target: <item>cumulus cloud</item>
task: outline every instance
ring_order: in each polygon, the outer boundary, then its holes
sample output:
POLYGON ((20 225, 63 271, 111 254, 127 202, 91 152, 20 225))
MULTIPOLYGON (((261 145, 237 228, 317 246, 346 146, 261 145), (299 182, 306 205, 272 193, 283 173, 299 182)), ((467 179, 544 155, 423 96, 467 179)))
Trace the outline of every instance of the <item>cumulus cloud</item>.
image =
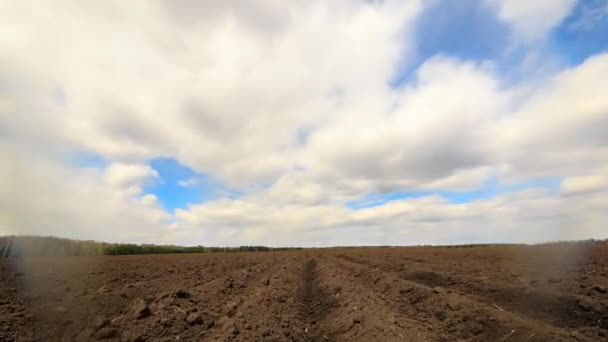
MULTIPOLYGON (((174 156, 189 166, 220 175, 227 182, 239 184, 271 180, 294 165, 294 132, 313 125, 333 112, 336 99, 331 94, 352 97, 382 88, 408 47, 403 38, 408 36, 408 24, 418 12, 419 2, 388 1, 381 3, 352 3, 347 1, 296 3, 207 5, 180 1, 139 3, 108 2, 98 6, 65 5, 60 13, 42 3, 33 18, 28 8, 17 4, 5 4, 4 13, 13 13, 12 19, 3 24, 14 34, 3 44, 4 70, 21 70, 18 77, 29 77, 28 92, 40 102, 48 99, 55 88, 60 87, 65 95, 65 105, 61 110, 62 124, 51 134, 114 159, 146 159, 160 154, 174 156), (69 17, 90 18, 85 24, 69 17), (260 18, 245 8, 256 7, 260 18), (268 127, 281 127, 269 134, 268 127)), ((39 120, 51 120, 49 109, 29 112, 39 120)), ((22 122, 16 129, 26 129, 32 125, 22 122)))
POLYGON ((484 141, 485 133, 492 121, 503 112, 508 96, 501 91, 491 73, 472 63, 438 57, 428 61, 419 68, 415 85, 391 92, 391 106, 384 104, 359 114, 356 108, 347 108, 343 115, 349 119, 332 122, 312 134, 310 138, 309 160, 311 170, 321 170, 319 177, 351 182, 356 190, 357 184, 363 184, 364 191, 374 187, 381 191, 398 187, 419 188, 428 183, 436 183, 451 177, 453 183, 455 175, 463 170, 480 169, 490 162, 484 141))
POLYGON ((608 54, 599 54, 588 59, 580 65, 561 71, 533 89, 527 92, 523 100, 518 101, 516 109, 497 124, 491 134, 496 145, 495 150, 502 151, 501 158, 508 163, 515 177, 546 176, 552 174, 567 176, 586 173, 603 165, 608 159, 608 137, 605 133, 608 126, 608 99, 602 92, 608 85, 608 54))
MULTIPOLYGON (((21 2, 0 3, 0 13, 9 13, 0 24, 0 141, 4 167, 0 171, 0 233, 48 234, 115 241, 197 244, 239 244, 296 245, 444 243, 506 241, 528 242, 567 238, 602 237, 608 205, 601 171, 608 159, 608 102, 603 90, 608 88, 608 54, 597 54, 579 64, 513 82, 491 61, 466 60, 438 54, 420 62, 410 58, 417 41, 413 28, 424 1, 228 1, 219 3, 191 1, 109 1, 93 5, 37 3, 35 12, 21 2), (239 195, 212 196, 169 213, 159 205, 162 199, 146 192, 146 186, 165 181, 150 165, 152 158, 171 158, 239 195), (528 189, 458 204, 440 196, 440 192, 477 190, 492 178, 514 185, 545 177, 562 180, 555 192, 528 189), (379 206, 356 210, 347 205, 366 196, 420 190, 431 195, 420 198, 394 200, 379 206), (104 165, 81 165, 78 155, 100 156, 104 165), (411 76, 397 86, 390 83, 398 71, 411 68, 411 76)), ((504 1, 487 1, 525 44, 541 39, 569 13, 574 1, 504 1)), ((202 180, 196 177, 175 180, 180 187, 194 187, 202 180)))

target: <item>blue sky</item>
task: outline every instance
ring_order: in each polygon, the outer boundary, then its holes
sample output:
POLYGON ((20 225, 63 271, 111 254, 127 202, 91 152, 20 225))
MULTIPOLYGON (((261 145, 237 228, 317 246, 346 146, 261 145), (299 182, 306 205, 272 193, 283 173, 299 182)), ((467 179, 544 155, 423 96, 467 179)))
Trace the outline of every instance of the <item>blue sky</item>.
POLYGON ((508 25, 500 22, 491 8, 476 0, 471 1, 435 1, 423 11, 414 24, 414 32, 416 39, 413 62, 409 62, 406 66, 398 67, 398 71, 391 81, 395 87, 411 79, 411 73, 427 59, 436 55, 443 55, 465 60, 481 61, 492 60, 501 62, 508 58, 513 58, 514 53, 505 48, 509 45, 510 31, 508 25))
POLYGON ((589 0, 585 1, 579 1, 572 12, 551 34, 549 40, 549 44, 554 53, 562 57, 565 63, 575 65, 580 63, 590 56, 602 52, 608 51, 608 2, 605 0, 589 0))
POLYGON ((159 158, 151 161, 150 165, 158 174, 161 179, 145 189, 146 192, 153 194, 162 202, 166 209, 173 210, 176 208, 185 208, 188 203, 196 203, 201 202, 204 198, 209 196, 214 189, 215 184, 210 184, 208 179, 202 175, 198 174, 191 169, 181 164, 174 159, 170 158, 159 158), (180 184, 180 182, 188 182, 180 184))
POLYGON ((403 65, 396 67, 397 71, 390 81, 391 85, 397 87, 411 81, 414 71, 428 58, 439 55, 480 63, 489 61, 498 73, 512 80, 522 80, 521 72, 530 73, 529 69, 521 70, 521 64, 529 53, 538 53, 551 54, 557 64, 577 65, 588 57, 598 53, 608 51, 608 5, 606 0, 589 0, 577 1, 572 11, 549 32, 546 40, 535 41, 530 44, 517 43, 510 26, 499 18, 496 12, 483 0, 461 1, 433 1, 415 21, 414 28, 416 39, 413 51, 413 58, 403 65))
POLYGON ((145 192, 156 196, 161 202, 166 209, 172 212, 177 208, 186 208, 188 204, 195 204, 219 198, 233 198, 237 196, 238 192, 226 188, 218 181, 207 175, 196 172, 173 158, 156 158, 150 162, 150 167, 158 173, 159 179, 143 189, 145 192))

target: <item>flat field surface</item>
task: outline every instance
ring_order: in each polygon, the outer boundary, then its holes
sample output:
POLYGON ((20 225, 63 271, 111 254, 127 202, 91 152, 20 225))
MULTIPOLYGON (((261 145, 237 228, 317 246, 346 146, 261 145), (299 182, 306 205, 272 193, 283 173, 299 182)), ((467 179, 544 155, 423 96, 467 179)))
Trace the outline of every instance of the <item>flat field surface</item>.
POLYGON ((436 247, 313 249, 295 251, 203 254, 4 259, 0 260, 0 341, 88 341, 92 340, 137 341, 457 341, 608 341, 608 244, 535 246, 501 246, 458 248, 436 247))

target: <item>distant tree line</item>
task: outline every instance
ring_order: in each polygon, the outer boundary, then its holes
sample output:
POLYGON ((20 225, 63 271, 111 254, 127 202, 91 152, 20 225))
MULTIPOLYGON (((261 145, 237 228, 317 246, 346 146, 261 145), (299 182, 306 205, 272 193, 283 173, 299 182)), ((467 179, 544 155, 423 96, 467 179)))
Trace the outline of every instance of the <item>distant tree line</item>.
POLYGON ((165 245, 109 243, 93 241, 76 240, 56 237, 26 236, 5 236, 0 238, 0 257, 23 256, 84 256, 107 255, 152 254, 187 253, 205 253, 228 252, 251 251, 272 251, 292 249, 294 248, 272 248, 264 246, 217 247, 195 246, 187 247, 183 246, 165 245))

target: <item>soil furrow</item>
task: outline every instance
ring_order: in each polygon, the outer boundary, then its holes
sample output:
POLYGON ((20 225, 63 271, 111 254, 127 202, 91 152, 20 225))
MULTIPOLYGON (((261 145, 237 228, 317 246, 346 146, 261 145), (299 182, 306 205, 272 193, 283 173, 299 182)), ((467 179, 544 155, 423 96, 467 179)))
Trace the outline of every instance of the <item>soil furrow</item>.
POLYGON ((390 341, 423 341, 436 340, 436 334, 429 330, 427 324, 414 318, 404 316, 383 298, 384 294, 374 291, 357 280, 352 272, 339 263, 332 257, 321 257, 318 269, 318 278, 326 293, 330 294, 335 302, 333 309, 323 322, 325 331, 337 341, 375 340, 390 341))
POLYGON ((482 282, 464 276, 425 270, 421 269, 419 265, 410 265, 394 262, 379 260, 373 261, 354 256, 341 256, 350 261, 372 267, 378 267, 384 271, 393 273, 404 279, 431 287, 442 287, 468 296, 476 301, 498 306, 502 309, 515 313, 522 317, 543 321, 552 325, 562 325, 572 328, 598 327, 604 330, 608 329, 608 320, 602 318, 608 317, 608 307, 596 306, 592 305, 588 299, 567 293, 547 290, 538 290, 525 285, 505 285, 482 282))
POLYGON ((507 311, 503 311, 483 303, 478 302, 460 294, 437 287, 433 288, 404 279, 395 274, 340 258, 339 263, 345 268, 354 273, 358 280, 370 287, 373 291, 384 293, 387 298, 397 298, 393 303, 404 315, 423 321, 434 330, 438 330, 439 340, 446 340, 461 339, 479 341, 498 340, 508 335, 516 340, 522 340, 532 336, 531 341, 544 341, 567 340, 566 332, 544 323, 523 319, 507 311))

